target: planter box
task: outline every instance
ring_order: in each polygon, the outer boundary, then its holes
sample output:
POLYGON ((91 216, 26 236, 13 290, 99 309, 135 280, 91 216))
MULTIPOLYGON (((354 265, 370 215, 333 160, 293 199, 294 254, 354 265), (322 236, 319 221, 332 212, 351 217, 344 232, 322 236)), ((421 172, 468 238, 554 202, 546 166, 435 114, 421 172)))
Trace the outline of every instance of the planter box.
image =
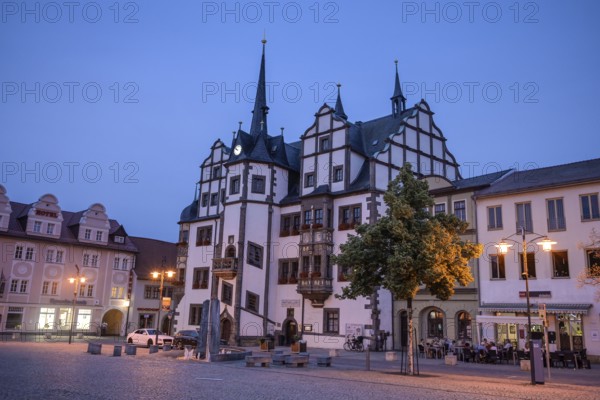
POLYGON ((445 357, 445 364, 448 365, 457 365, 457 356, 455 355, 448 355, 446 356, 445 357))

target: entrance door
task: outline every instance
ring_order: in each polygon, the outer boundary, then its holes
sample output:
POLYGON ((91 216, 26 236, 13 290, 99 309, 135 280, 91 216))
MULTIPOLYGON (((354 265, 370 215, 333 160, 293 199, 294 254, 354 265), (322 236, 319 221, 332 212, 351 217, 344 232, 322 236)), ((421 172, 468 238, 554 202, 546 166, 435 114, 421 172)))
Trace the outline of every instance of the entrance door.
POLYGON ((402 311, 400 314, 400 344, 402 348, 404 348, 409 345, 408 344, 408 316, 406 311, 402 311))
POLYGON ((284 331, 286 344, 289 345, 292 343, 292 339, 298 334, 297 324, 295 320, 288 320, 284 325, 284 331))
POLYGON ((105 313, 102 319, 101 334, 104 335, 118 336, 121 334, 121 330, 123 322, 123 314, 120 310, 112 309, 105 313))
POLYGON ((229 343, 229 341, 231 334, 231 321, 228 319, 223 319, 221 322, 221 336, 220 338, 223 343, 229 343))

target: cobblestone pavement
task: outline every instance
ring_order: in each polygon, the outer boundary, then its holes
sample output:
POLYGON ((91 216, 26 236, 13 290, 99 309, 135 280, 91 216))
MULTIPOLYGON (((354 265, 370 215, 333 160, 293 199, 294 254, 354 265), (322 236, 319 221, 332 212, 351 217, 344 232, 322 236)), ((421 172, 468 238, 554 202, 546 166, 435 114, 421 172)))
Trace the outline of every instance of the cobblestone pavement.
POLYGON ((87 343, 79 340, 70 345, 66 343, 0 342, 0 399, 304 399, 439 399, 600 399, 600 367, 595 365, 589 370, 551 369, 552 379, 543 385, 530 386, 530 374, 512 365, 485 365, 460 363, 456 366, 445 366, 442 360, 419 359, 420 376, 399 375, 400 363, 385 361, 385 353, 371 353, 371 371, 366 371, 366 354, 342 352, 339 357, 333 357, 332 367, 317 367, 314 355, 327 354, 327 350, 309 349, 311 360, 309 366, 304 368, 290 368, 279 366, 247 368, 244 361, 206 363, 198 360, 183 360, 183 351, 161 351, 152 355, 147 348, 138 348, 135 356, 112 357, 114 341, 104 341, 101 355, 87 354, 87 343))

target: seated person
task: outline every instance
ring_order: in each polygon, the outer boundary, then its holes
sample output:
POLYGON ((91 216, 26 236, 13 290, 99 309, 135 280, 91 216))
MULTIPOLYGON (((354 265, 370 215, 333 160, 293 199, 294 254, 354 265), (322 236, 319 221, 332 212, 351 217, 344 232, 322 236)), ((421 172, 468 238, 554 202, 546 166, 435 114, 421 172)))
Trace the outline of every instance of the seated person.
POLYGON ((512 344, 509 339, 505 339, 505 343, 503 347, 504 350, 507 351, 511 348, 512 348, 512 344))

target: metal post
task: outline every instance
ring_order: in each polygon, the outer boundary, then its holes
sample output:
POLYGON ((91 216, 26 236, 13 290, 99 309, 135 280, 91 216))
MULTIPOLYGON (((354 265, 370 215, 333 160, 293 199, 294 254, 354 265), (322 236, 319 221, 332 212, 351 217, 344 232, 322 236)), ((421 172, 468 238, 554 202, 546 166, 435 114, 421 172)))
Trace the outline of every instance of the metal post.
POLYGON ((69 332, 69 336, 68 343, 70 344, 72 343, 73 327, 75 320, 75 312, 76 298, 79 284, 79 274, 77 274, 77 278, 75 281, 75 286, 73 296, 72 305, 71 320, 69 332))
POLYGON ((157 320, 156 328, 155 345, 158 345, 158 339, 160 323, 160 317, 162 305, 163 295, 164 270, 163 268, 163 270, 160 274, 161 280, 160 279, 159 298, 159 304, 157 320))
POLYGON ((530 366, 531 378, 531 384, 536 386, 535 373, 535 365, 532 336, 531 312, 530 303, 530 297, 528 279, 527 249, 526 235, 524 227, 522 225, 521 229, 522 233, 522 239, 523 251, 522 255, 523 259, 523 275, 525 280, 526 288, 526 294, 527 316, 528 321, 527 336, 527 341, 529 344, 530 366))

